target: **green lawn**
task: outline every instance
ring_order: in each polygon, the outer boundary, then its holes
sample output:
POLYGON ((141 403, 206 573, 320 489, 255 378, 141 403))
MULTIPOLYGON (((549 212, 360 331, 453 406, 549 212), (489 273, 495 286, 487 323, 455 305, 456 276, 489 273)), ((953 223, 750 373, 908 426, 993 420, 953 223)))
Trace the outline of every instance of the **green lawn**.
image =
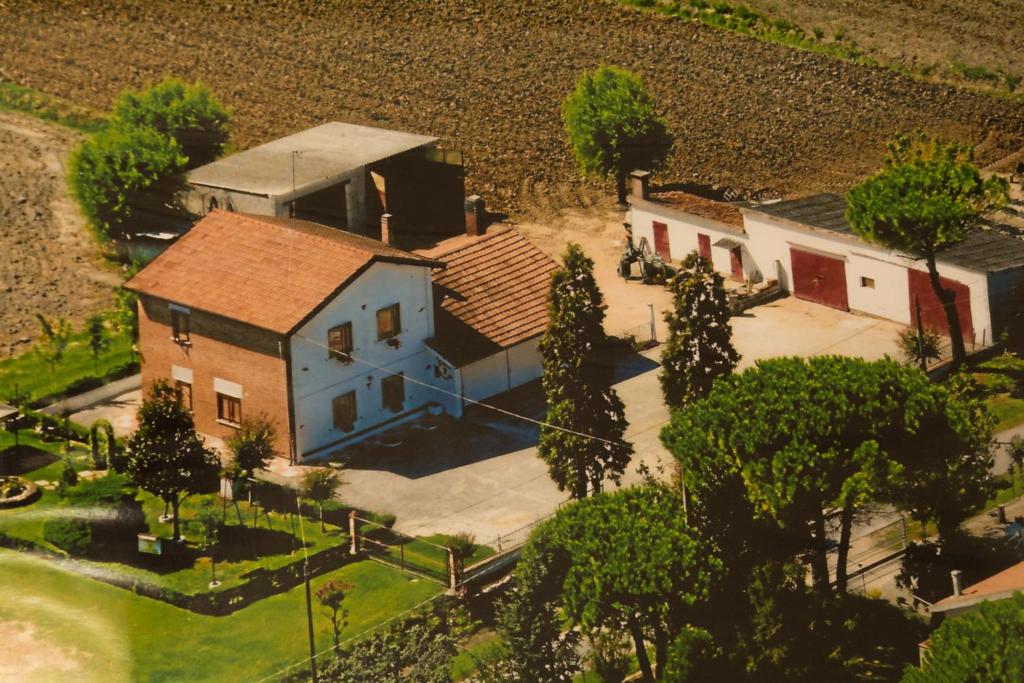
MULTIPOLYGON (((0 550, 0 585, 6 587, 0 605, 0 632, 31 632, 35 638, 19 639, 16 651, 5 650, 7 665, 25 674, 21 680, 38 681, 254 681, 271 674, 306 656, 308 650, 303 586, 272 597, 225 617, 205 617, 67 572, 50 563, 11 551, 0 550), (29 671, 30 662, 45 663, 46 668, 33 672, 29 671), (72 670, 61 670, 61 665, 78 667, 72 670)), ((442 588, 433 582, 412 580, 399 571, 365 560, 313 580, 313 590, 332 578, 344 579, 354 585, 345 604, 350 616, 343 637, 359 633, 437 594, 442 588)), ((315 608, 314 619, 318 650, 330 646, 329 624, 321 608, 315 608)))
POLYGON ((88 335, 84 332, 77 332, 65 352, 63 360, 53 369, 39 356, 31 350, 12 358, 0 360, 0 401, 9 399, 17 387, 18 391, 30 393, 31 401, 61 393, 74 382, 86 377, 103 375, 115 368, 133 361, 129 336, 109 333, 110 346, 95 362, 88 341, 88 335))
POLYGON ((1024 422, 1024 361, 1013 354, 1006 353, 980 364, 971 370, 971 374, 985 393, 988 407, 997 420, 996 432, 1024 422))

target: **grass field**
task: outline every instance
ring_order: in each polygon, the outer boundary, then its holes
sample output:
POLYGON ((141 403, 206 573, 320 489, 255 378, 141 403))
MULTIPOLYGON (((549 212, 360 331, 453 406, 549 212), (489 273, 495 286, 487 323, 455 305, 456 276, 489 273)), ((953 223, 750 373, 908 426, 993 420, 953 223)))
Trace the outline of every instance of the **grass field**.
MULTIPOLYGON (((308 649, 303 590, 301 586, 262 601, 226 617, 202 616, 61 570, 53 564, 11 551, 0 550, 0 585, 7 587, 0 603, 0 634, 19 635, 5 643, 5 655, 0 660, 0 681, 18 671, 19 681, 221 681, 236 680, 257 681, 306 656, 308 649)), ((354 584, 345 603, 350 615, 343 637, 353 636, 439 593, 441 587, 430 582, 411 580, 399 571, 365 560, 313 580, 313 591, 328 579, 339 578, 354 584)), ((315 607, 314 621, 318 650, 330 646, 329 624, 321 609, 315 607)))
POLYGON ((44 359, 31 350, 16 357, 0 360, 0 401, 9 400, 15 391, 27 392, 32 400, 61 393, 73 383, 85 377, 102 376, 114 369, 132 361, 131 341, 128 336, 108 332, 109 348, 94 359, 88 340, 88 335, 84 332, 75 333, 60 362, 52 369, 44 359))
POLYGON ((986 395, 986 401, 990 410, 997 420, 996 431, 1000 431, 1024 422, 1024 392, 1021 387, 1024 383, 1024 361, 1013 354, 1006 353, 978 365, 971 373, 986 395))

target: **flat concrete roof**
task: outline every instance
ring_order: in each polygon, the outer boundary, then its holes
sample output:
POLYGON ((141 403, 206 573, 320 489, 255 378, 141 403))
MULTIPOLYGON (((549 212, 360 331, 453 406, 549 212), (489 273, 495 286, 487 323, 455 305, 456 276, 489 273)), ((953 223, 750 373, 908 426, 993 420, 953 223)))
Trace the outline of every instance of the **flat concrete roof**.
POLYGON ((243 192, 287 201, 330 185, 339 177, 350 171, 389 157, 435 142, 438 138, 396 131, 336 122, 329 122, 232 155, 195 169, 187 175, 191 184, 243 192), (298 152, 294 157, 294 194, 293 189, 292 162, 293 152, 298 152))

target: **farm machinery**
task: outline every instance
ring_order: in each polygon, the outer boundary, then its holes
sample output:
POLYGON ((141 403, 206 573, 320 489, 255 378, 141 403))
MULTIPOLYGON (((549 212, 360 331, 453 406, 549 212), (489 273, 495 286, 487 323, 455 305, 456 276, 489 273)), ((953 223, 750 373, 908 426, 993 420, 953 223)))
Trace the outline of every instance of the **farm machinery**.
POLYGON ((640 276, 645 284, 657 283, 662 284, 666 282, 675 275, 676 269, 668 263, 652 249, 646 237, 641 237, 638 245, 634 245, 631 223, 622 223, 627 233, 626 247, 620 259, 618 269, 621 276, 627 280, 631 278, 634 263, 639 264, 640 276))

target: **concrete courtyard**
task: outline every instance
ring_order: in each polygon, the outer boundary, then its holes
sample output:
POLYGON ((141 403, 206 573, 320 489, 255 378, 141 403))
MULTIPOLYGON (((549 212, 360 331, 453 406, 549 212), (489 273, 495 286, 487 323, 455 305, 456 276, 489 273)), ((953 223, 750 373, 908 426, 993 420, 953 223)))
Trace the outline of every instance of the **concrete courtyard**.
MULTIPOLYGON (((536 451, 538 425, 478 407, 462 422, 435 435, 426 431, 391 449, 379 448, 356 459, 343 473, 347 484, 340 495, 347 503, 363 508, 397 515, 396 529, 415 534, 473 532, 481 543, 510 534, 552 513, 568 496, 556 489, 536 451)), ((790 297, 751 310, 733 319, 734 343, 743 356, 741 367, 748 367, 759 359, 788 355, 808 356, 826 354, 857 356, 872 360, 897 353, 895 338, 901 326, 889 321, 841 312, 790 297)), ((642 462, 654 476, 669 476, 673 462, 659 441, 660 428, 669 420, 662 398, 658 377, 660 347, 645 353, 627 358, 618 368, 616 388, 625 405, 629 428, 625 436, 637 452, 622 482, 629 485, 642 479, 638 469, 642 462)), ((537 388, 531 392, 521 390, 503 400, 500 406, 538 420, 544 416, 537 388)))

